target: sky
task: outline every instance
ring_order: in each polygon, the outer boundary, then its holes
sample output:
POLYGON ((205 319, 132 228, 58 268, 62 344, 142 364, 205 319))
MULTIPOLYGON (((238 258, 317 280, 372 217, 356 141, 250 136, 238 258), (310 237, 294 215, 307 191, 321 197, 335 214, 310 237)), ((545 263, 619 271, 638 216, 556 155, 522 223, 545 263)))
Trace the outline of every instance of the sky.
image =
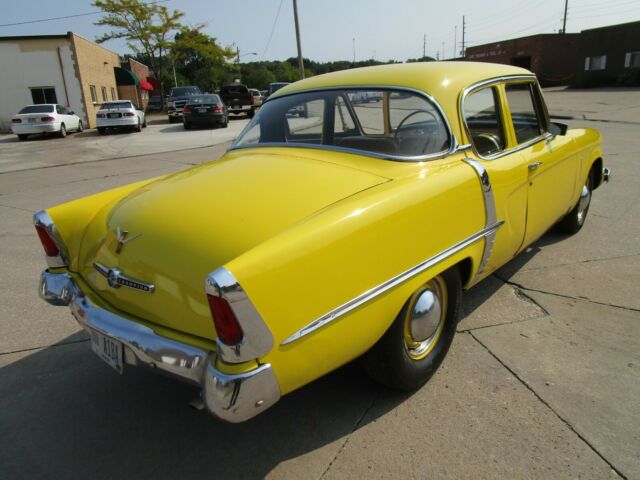
MULTIPOLYGON (((553 33, 561 29, 565 0, 297 0, 303 57, 318 61, 377 59, 381 61, 421 58, 426 37, 426 54, 433 57, 450 58, 457 56, 461 48, 463 15, 465 19, 465 44, 470 46, 540 33, 553 33)), ((169 0, 162 3, 170 9, 184 11, 183 23, 190 25, 206 24, 203 31, 216 38, 222 44, 239 48, 242 62, 261 60, 283 60, 297 55, 292 0, 169 0)), ((101 16, 90 0, 67 0, 54 2, 50 0, 0 0, 0 36, 58 34, 72 31, 92 40, 107 29, 92 24, 101 16), (16 25, 5 25, 81 14, 77 17, 16 25)), ((640 20, 640 0, 568 0, 567 32, 572 33, 591 28, 640 20)), ((121 54, 131 51, 123 40, 112 40, 103 45, 121 54)))

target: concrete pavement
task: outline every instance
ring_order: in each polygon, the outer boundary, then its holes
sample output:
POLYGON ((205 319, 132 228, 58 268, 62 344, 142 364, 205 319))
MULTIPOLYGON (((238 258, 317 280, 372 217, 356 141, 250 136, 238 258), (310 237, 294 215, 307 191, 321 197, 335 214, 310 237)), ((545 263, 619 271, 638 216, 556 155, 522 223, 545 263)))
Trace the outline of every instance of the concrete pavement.
MULTIPOLYGON (((637 287, 640 283, 640 167, 636 161, 640 146, 638 129, 626 115, 640 106, 640 91, 611 92, 595 91, 552 91, 545 95, 552 111, 580 119, 586 105, 599 104, 607 122, 569 120, 570 124, 597 127, 604 135, 606 164, 613 169, 612 181, 595 192, 586 226, 573 238, 550 233, 488 279, 464 294, 464 315, 451 351, 436 375, 425 387, 409 396, 389 391, 368 380, 355 362, 283 398, 275 407, 245 424, 226 425, 185 406, 197 393, 194 388, 130 367, 121 378, 92 354, 85 337, 66 309, 47 306, 36 295, 37 278, 44 265, 41 248, 31 225, 31 214, 40 208, 118 185, 180 169, 221 155, 224 146, 26 170, 0 174, 0 393, 0 478, 203 478, 400 478, 640 478, 640 307, 637 287), (616 109, 626 102, 629 107, 616 116, 616 109)), ((0 157, 7 145, 0 143, 0 157)))

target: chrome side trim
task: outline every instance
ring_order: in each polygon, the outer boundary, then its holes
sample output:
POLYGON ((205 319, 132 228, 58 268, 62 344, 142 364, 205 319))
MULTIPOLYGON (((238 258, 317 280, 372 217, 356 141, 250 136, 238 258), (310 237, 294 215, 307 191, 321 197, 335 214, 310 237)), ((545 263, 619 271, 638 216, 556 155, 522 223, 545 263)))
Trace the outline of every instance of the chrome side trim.
MULTIPOLYGON (((496 223, 497 219, 495 200, 489 175, 484 166, 479 162, 470 158, 464 158, 463 161, 472 167, 478 176, 482 188, 485 210, 486 225, 487 227, 496 223)), ((485 245, 481 261, 475 276, 477 278, 484 270, 491 255, 495 239, 495 231, 485 237, 485 245)))
POLYGON ((424 271, 443 261, 484 237, 492 234, 505 222, 499 221, 457 243, 451 247, 403 272, 377 286, 376 286, 306 325, 281 342, 281 345, 286 345, 295 341, 334 321, 344 315, 419 274, 424 271))
POLYGON ((161 336, 147 326, 93 304, 67 273, 57 273, 43 271, 40 282, 40 292, 44 299, 53 305, 69 305, 72 314, 83 328, 90 334, 96 331, 123 344, 124 362, 136 366, 141 365, 167 374, 202 388, 203 401, 210 413, 223 420, 236 423, 244 421, 260 413, 278 401, 281 395, 278 381, 270 364, 260 365, 253 369, 239 374, 227 374, 217 368, 217 357, 215 353, 161 336))
POLYGON ((253 121, 248 124, 229 148, 229 151, 248 148, 279 147, 297 147, 344 152, 395 161, 422 161, 443 158, 452 154, 458 150, 458 141, 452 130, 450 122, 439 102, 431 95, 421 90, 407 87, 388 85, 344 85, 342 86, 315 88, 305 89, 270 97, 263 105, 271 101, 295 95, 327 91, 344 90, 372 90, 395 91, 404 91, 412 93, 424 98, 432 104, 441 116, 450 139, 448 149, 432 154, 420 156, 397 156, 381 154, 374 152, 328 145, 308 144, 299 144, 278 142, 237 146, 237 142, 252 125, 253 121))
POLYGON ((258 358, 265 355, 273 348, 274 340, 271 332, 242 287, 231 272, 225 268, 221 267, 208 275, 205 282, 205 290, 207 294, 224 298, 230 305, 232 310, 241 326, 244 336, 240 344, 234 345, 226 345, 217 338, 216 342, 219 356, 223 361, 231 363, 240 363, 258 358))
POLYGON ((34 226, 44 228, 51 237, 59 251, 59 256, 49 256, 45 255, 47 265, 52 268, 68 266, 70 258, 65 245, 53 221, 49 215, 44 209, 34 214, 33 219, 34 226))

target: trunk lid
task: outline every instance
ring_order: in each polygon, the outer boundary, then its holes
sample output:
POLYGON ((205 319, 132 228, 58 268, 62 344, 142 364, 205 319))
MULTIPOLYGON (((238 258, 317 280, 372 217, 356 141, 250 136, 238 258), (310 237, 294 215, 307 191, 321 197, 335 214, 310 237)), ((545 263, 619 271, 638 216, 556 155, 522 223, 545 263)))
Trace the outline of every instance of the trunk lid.
POLYGON ((216 338, 204 290, 204 281, 207 274, 260 243, 291 227, 314 213, 335 202, 389 180, 384 177, 360 170, 293 154, 276 155, 257 150, 229 154, 224 159, 185 171, 147 185, 127 196, 112 208, 99 213, 86 230, 79 255, 80 274, 101 298, 118 309, 166 327, 205 338, 216 338), (99 266, 118 270, 132 280, 155 285, 152 293, 125 286, 111 287, 99 266), (127 235, 118 252, 117 230, 127 235))

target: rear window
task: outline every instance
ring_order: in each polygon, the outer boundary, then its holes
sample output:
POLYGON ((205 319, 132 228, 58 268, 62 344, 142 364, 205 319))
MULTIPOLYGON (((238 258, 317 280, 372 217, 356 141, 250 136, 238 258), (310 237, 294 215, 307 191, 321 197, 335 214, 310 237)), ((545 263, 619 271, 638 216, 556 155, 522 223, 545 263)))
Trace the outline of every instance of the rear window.
POLYGON ((53 111, 54 106, 52 105, 33 105, 25 107, 18 112, 19 114, 38 113, 52 113, 53 111))
POLYGON ((235 86, 236 85, 233 85, 229 86, 223 86, 221 89, 221 93, 226 94, 245 94, 249 92, 249 91, 246 86, 241 85, 235 86))
POLYGON ((128 109, 133 108, 131 102, 106 102, 101 105, 100 110, 115 109, 128 109))
POLYGON ((189 104, 214 104, 221 103, 219 97, 216 95, 209 95, 205 96, 195 96, 189 99, 189 104))
POLYGON ((448 127, 440 111, 427 97, 414 92, 379 89, 364 90, 358 89, 333 90, 299 93, 276 98, 266 102, 235 142, 233 148, 252 146, 280 145, 285 146, 310 146, 354 150, 397 159, 411 159, 440 154, 449 150, 451 143, 448 127))
POLYGON ((196 87, 175 87, 171 89, 170 96, 173 97, 187 96, 201 94, 201 91, 196 87))

